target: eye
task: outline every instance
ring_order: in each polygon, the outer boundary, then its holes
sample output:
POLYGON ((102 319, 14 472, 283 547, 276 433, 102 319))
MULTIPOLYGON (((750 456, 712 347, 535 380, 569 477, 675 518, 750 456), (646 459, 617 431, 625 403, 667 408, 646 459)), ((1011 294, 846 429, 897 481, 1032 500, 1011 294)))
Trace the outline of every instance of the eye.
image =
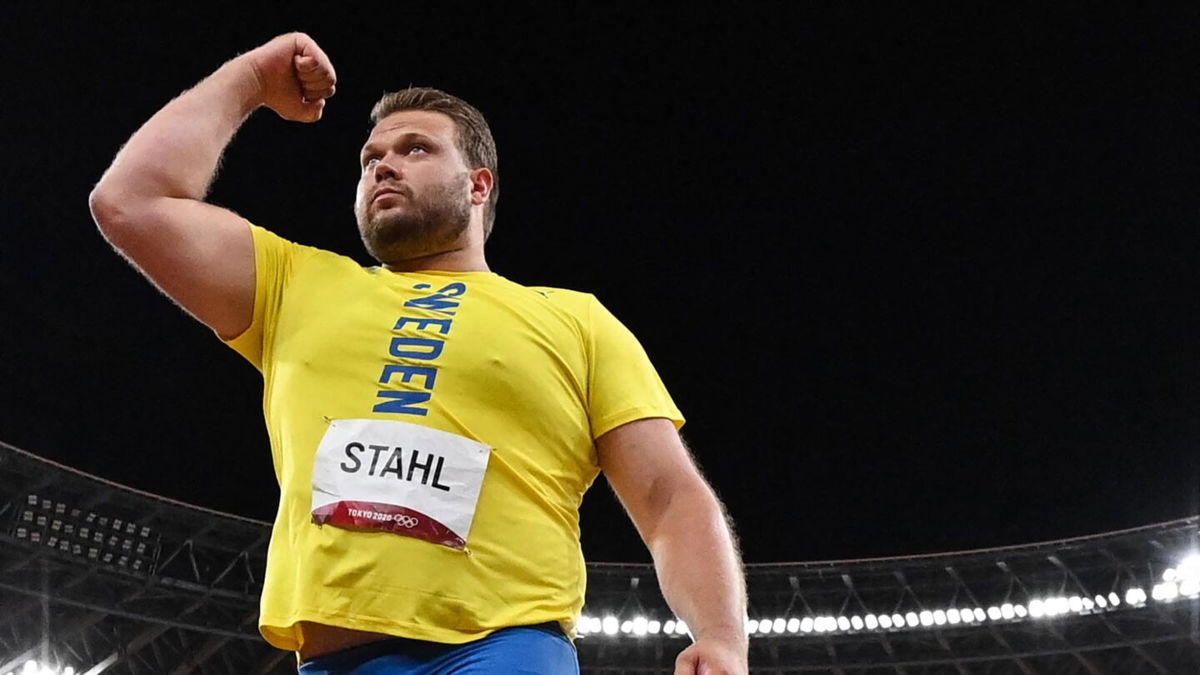
POLYGON ((379 161, 380 158, 377 156, 369 156, 363 160, 362 165, 363 169, 369 168, 379 161))
POLYGON ((427 147, 420 143, 411 145, 408 149, 408 154, 413 154, 418 152, 427 154, 429 151, 427 147))

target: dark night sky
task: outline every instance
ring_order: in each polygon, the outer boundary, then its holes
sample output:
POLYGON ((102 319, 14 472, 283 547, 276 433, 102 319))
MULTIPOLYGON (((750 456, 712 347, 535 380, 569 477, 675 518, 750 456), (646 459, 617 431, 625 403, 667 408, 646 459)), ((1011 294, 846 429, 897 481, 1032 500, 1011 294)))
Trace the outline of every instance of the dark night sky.
MULTIPOLYGON (((1200 446, 1200 166, 1200 101, 1196 95, 1198 10, 1141 9, 1106 15, 973 8, 953 15, 938 9, 771 5, 733 9, 460 9, 456 15, 430 2, 301 13, 281 7, 142 9, 18 3, 0 16, 0 56, 6 83, 0 105, 0 384, 0 439, 106 478, 208 507, 270 520, 277 497, 261 418, 259 374, 151 288, 103 243, 90 220, 85 197, 120 145, 158 107, 232 56, 289 29, 308 30, 332 56, 340 86, 319 125, 286 124, 267 110, 255 114, 232 144, 211 199, 287 237, 366 261, 350 210, 369 107, 382 91, 413 84, 441 87, 474 103, 488 116, 500 147, 502 196, 488 258, 494 270, 516 281, 593 291, 640 337, 689 421, 684 433, 737 522, 749 563, 890 555, 1019 543, 1140 525, 1195 514, 1200 446)), ((584 549, 592 561, 649 559, 605 486, 596 486, 584 507, 584 549)))

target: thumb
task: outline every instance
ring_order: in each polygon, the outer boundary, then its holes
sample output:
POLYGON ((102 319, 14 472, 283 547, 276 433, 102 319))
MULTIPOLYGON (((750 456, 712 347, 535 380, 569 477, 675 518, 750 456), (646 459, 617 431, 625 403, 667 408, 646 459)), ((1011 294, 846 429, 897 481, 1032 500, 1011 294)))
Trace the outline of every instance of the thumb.
POLYGON ((301 105, 302 112, 300 121, 311 122, 315 122, 321 119, 325 105, 326 99, 322 98, 314 101, 303 101, 301 105))
POLYGON ((697 657, 693 654, 684 653, 680 655, 676 662, 675 675, 700 675, 697 671, 697 657))

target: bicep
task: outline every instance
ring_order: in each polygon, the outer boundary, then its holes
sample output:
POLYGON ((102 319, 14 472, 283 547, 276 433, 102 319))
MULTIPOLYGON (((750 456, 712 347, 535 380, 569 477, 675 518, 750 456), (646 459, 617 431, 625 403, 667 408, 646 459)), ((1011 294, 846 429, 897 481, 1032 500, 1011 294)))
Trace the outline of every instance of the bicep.
POLYGON ((647 418, 625 424, 606 433, 595 441, 601 469, 644 538, 650 538, 671 501, 683 492, 697 490, 708 492, 708 488, 672 421, 665 418, 647 418))
POLYGON ((101 213, 96 213, 97 222, 108 240, 162 291, 192 315, 225 338, 235 337, 249 326, 253 317, 255 286, 255 262, 253 237, 248 222, 229 210, 196 200, 160 197, 139 205, 136 211, 111 216, 106 224, 101 213))

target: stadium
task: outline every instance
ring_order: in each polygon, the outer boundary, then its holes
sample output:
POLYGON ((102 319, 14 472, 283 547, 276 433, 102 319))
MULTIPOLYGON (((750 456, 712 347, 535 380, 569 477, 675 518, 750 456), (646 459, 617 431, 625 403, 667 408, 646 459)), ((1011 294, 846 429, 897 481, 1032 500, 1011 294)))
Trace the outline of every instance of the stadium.
MULTIPOLYGON (((1197 541, 1199 516, 1132 529, 1052 542, 914 557, 748 565, 750 659, 751 673, 933 674, 1200 673, 1200 558, 1197 541)), ((292 654, 269 647, 257 633, 256 618, 270 524, 182 503, 109 482, 0 443, 0 566, 0 675, 266 674, 296 672, 292 654)), ((576 643, 583 673, 673 673, 675 656, 689 643, 688 628, 672 616, 659 592, 650 565, 591 564, 585 609, 576 643)))

